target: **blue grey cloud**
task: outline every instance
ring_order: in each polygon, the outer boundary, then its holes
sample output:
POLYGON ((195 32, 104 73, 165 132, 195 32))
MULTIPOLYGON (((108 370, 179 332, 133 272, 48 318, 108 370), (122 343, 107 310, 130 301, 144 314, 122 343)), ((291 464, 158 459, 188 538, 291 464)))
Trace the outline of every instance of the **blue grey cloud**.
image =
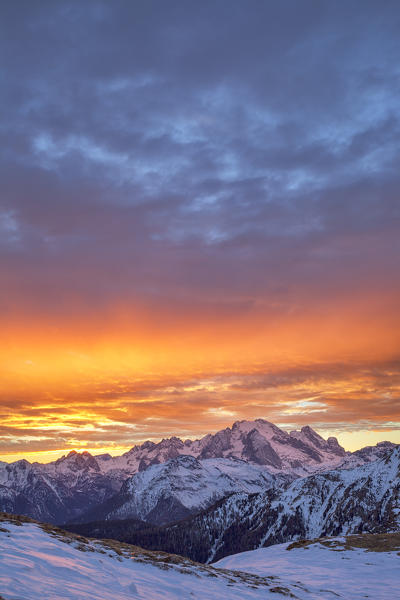
POLYGON ((2 4, 1 67, 0 268, 7 285, 0 297, 4 311, 22 290, 27 302, 47 305, 49 289, 74 289, 84 305, 128 295, 202 302, 222 302, 225 294, 246 310, 261 297, 293 297, 302 285, 311 296, 338 291, 366 284, 366 276, 396 290, 399 264, 399 167, 400 9, 397 2, 386 2, 268 1, 87 1, 16 1, 2 4))

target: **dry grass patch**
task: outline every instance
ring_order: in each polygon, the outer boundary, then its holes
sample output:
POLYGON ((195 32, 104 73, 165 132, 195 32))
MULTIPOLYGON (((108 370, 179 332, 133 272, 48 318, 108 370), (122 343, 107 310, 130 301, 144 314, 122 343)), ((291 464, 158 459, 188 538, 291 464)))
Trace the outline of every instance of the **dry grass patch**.
POLYGON ((272 593, 278 593, 284 596, 291 598, 297 598, 289 589, 281 586, 275 586, 277 587, 270 588, 269 592, 270 591, 272 593))
POLYGON ((372 552, 390 552, 395 551, 400 552, 400 532, 393 532, 395 533, 379 534, 367 534, 351 535, 346 537, 345 549, 362 548, 372 552))
POLYGON ((0 512, 0 522, 8 522, 18 526, 22 526, 23 523, 39 523, 33 519, 30 518, 23 515, 16 515, 3 512, 0 512))
POLYGON ((339 551, 353 550, 357 548, 372 552, 398 552, 400 556, 400 532, 394 532, 392 533, 370 534, 357 534, 346 536, 341 539, 333 538, 318 538, 311 540, 299 540, 288 545, 286 549, 290 550, 302 548, 306 548, 314 544, 319 544, 328 548, 334 551, 339 551))

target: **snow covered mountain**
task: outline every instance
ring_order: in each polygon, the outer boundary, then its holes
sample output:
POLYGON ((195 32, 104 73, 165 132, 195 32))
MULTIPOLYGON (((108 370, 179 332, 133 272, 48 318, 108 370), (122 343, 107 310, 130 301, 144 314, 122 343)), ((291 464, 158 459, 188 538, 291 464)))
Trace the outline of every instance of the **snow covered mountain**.
POLYGON ((154 600, 254 600, 268 599, 327 600, 333 598, 359 600, 369 597, 375 600, 386 600, 397 597, 398 587, 400 536, 396 534, 381 536, 357 536, 341 539, 326 539, 298 544, 276 546, 228 557, 214 566, 206 566, 175 555, 146 551, 140 548, 107 540, 92 540, 70 534, 57 528, 8 515, 0 514, 0 597, 5 600, 42 600, 48 598, 54 600, 132 600, 142 598, 154 600))
POLYGON ((391 442, 383 441, 378 443, 374 446, 367 446, 352 453, 348 453, 341 463, 340 462, 339 467, 347 469, 350 468, 358 467, 381 458, 390 450, 396 447, 397 445, 391 442))
MULTIPOLYGON (((245 490, 247 478, 253 476, 251 467, 262 469, 268 479, 268 473, 302 477, 311 473, 319 472, 342 466, 346 468, 364 464, 377 459, 391 444, 387 442, 352 453, 346 453, 334 437, 325 440, 308 426, 289 434, 265 420, 258 419, 254 421, 242 421, 213 435, 209 434, 201 439, 183 441, 175 437, 165 439, 158 443, 148 441, 117 457, 106 455, 93 456, 87 452, 79 453, 72 451, 68 455, 48 464, 30 463, 24 459, 10 464, 0 462, 0 509, 9 510, 54 523, 76 520, 115 495, 127 479, 155 465, 162 465, 181 456, 188 456, 202 463, 210 459, 245 461, 249 467, 249 473, 242 467, 236 469, 235 484, 227 481, 227 475, 218 482, 224 494, 245 490)), ((174 518, 190 513, 192 509, 177 496, 169 508, 174 518)), ((153 521, 162 523, 168 506, 158 495, 160 518, 151 515, 153 521)), ((199 500, 198 506, 205 506, 222 495, 214 491, 206 494, 207 501, 199 500)), ((160 477, 165 488, 165 477, 162 473, 172 473, 173 469, 165 471, 151 471, 150 479, 160 477)), ((190 490, 190 483, 180 481, 178 485, 190 490)), ((204 475, 200 480, 206 485, 211 485, 208 477, 204 475)), ((145 510, 141 506, 136 514, 145 514, 145 510)), ((135 514, 132 510, 120 514, 135 514)), ((196 493, 200 499, 201 494, 196 487, 196 493)))
POLYGON ((118 494, 89 512, 81 515, 79 522, 87 522, 91 520, 135 518, 156 524, 161 524, 178 520, 207 508, 218 500, 236 492, 255 493, 278 487, 287 486, 293 477, 282 475, 274 476, 260 466, 250 464, 238 459, 219 458, 198 460, 192 456, 182 455, 161 464, 154 465, 126 480, 118 494))
POLYGON ((10 464, 4 463, 0 464, 0 509, 30 516, 49 522, 59 522, 76 517, 83 511, 113 495, 120 487, 124 478, 120 479, 102 471, 96 459, 87 452, 80 454, 72 452, 67 456, 61 458, 55 462, 44 465, 37 463, 32 464, 25 460, 21 460, 10 464))
POLYGON ((242 421, 234 423, 232 427, 220 431, 213 435, 209 434, 198 440, 182 440, 175 437, 165 439, 158 443, 146 442, 140 446, 136 446, 122 456, 114 458, 107 457, 106 469, 132 469, 132 473, 144 470, 149 466, 162 463, 183 454, 193 456, 199 459, 218 458, 238 458, 253 464, 264 465, 271 472, 289 472, 299 475, 307 474, 323 467, 330 468, 340 463, 346 455, 345 450, 340 446, 335 438, 330 438, 326 441, 307 425, 300 430, 288 433, 262 418, 254 421, 242 421))
MULTIPOLYGON (((266 492, 250 495, 243 493, 235 494, 217 503, 209 509, 191 518, 174 525, 143 530, 131 530, 127 520, 120 526, 116 521, 104 522, 101 527, 101 536, 113 537, 149 548, 158 548, 171 552, 179 552, 195 560, 210 562, 233 553, 297 539, 365 532, 377 533, 400 530, 400 447, 395 447, 377 461, 351 469, 338 469, 297 479, 282 491, 272 488, 266 492)), ((88 535, 95 535, 99 524, 87 524, 84 528, 74 527, 74 531, 83 531, 88 535)))
POLYGON ((311 538, 332 535, 366 532, 375 533, 400 530, 400 446, 390 451, 379 460, 353 469, 340 469, 295 480, 289 487, 270 502, 262 494, 249 503, 246 513, 252 510, 251 520, 252 538, 249 542, 261 547, 298 538, 311 538))

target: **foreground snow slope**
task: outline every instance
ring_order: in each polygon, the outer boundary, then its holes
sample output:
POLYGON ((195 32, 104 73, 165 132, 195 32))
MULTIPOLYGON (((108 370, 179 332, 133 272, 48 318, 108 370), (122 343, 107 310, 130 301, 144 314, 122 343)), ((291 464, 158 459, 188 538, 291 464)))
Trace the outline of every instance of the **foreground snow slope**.
POLYGON ((355 600, 369 598, 376 600, 393 600, 399 597, 400 581, 400 533, 392 534, 350 536, 346 538, 326 538, 309 543, 282 544, 229 556, 214 564, 216 567, 250 572, 261 576, 272 573, 292 584, 300 581, 310 592, 309 598, 340 598, 355 600))
POLYGON ((400 581, 400 534, 367 535, 353 536, 343 539, 325 539, 314 542, 298 542, 265 548, 228 557, 217 563, 216 567, 203 565, 175 555, 145 551, 137 547, 111 541, 92 540, 69 534, 55 527, 0 513, 0 597, 4 600, 194 600, 248 600, 290 598, 301 600, 325 600, 336 598, 357 600, 368 597, 377 600, 391 600, 397 597, 400 581))
POLYGON ((147 600, 255 600, 294 597, 304 600, 311 597, 299 587, 300 595, 296 596, 296 586, 286 586, 277 578, 264 577, 208 567, 181 557, 157 552, 147 552, 137 547, 124 545, 111 541, 88 540, 79 536, 73 536, 55 527, 31 522, 21 522, 18 518, 2 513, 0 527, 0 597, 4 600, 147 600))

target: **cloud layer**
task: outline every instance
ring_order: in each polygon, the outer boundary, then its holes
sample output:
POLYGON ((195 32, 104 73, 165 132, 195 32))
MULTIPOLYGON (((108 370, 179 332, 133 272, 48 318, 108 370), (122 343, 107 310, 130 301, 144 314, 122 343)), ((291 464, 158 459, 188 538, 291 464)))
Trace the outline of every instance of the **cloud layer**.
POLYGON ((320 2, 204 1, 20 2, 3 6, 0 45, 2 85, 0 143, 0 327, 2 331, 2 400, 8 429, 2 432, 5 452, 95 444, 109 445, 180 430, 192 435, 204 430, 202 414, 212 428, 239 417, 266 416, 278 422, 306 420, 344 428, 397 423, 400 282, 399 107, 400 10, 397 2, 320 2), (290 373, 290 386, 250 388, 266 378, 273 381, 277 372, 290 373), (162 383, 149 386, 151 402, 136 403, 143 382, 157 377, 162 383), (32 426, 44 417, 53 421, 45 441, 32 426), (85 423, 64 436, 68 415, 85 423), (212 393, 201 393, 203 376, 218 383, 212 393), (316 389, 309 383, 321 373, 321 363, 330 365, 316 389), (322 414, 310 412, 301 402, 317 402, 322 414), (105 420, 97 436, 85 426, 105 420), (121 376, 129 393, 118 394, 121 376), (308 372, 297 381, 298 364, 308 372), (367 369, 368 387, 359 372, 367 369), (163 393, 177 384, 179 393, 163 393), (19 429, 25 418, 29 434, 19 429))

